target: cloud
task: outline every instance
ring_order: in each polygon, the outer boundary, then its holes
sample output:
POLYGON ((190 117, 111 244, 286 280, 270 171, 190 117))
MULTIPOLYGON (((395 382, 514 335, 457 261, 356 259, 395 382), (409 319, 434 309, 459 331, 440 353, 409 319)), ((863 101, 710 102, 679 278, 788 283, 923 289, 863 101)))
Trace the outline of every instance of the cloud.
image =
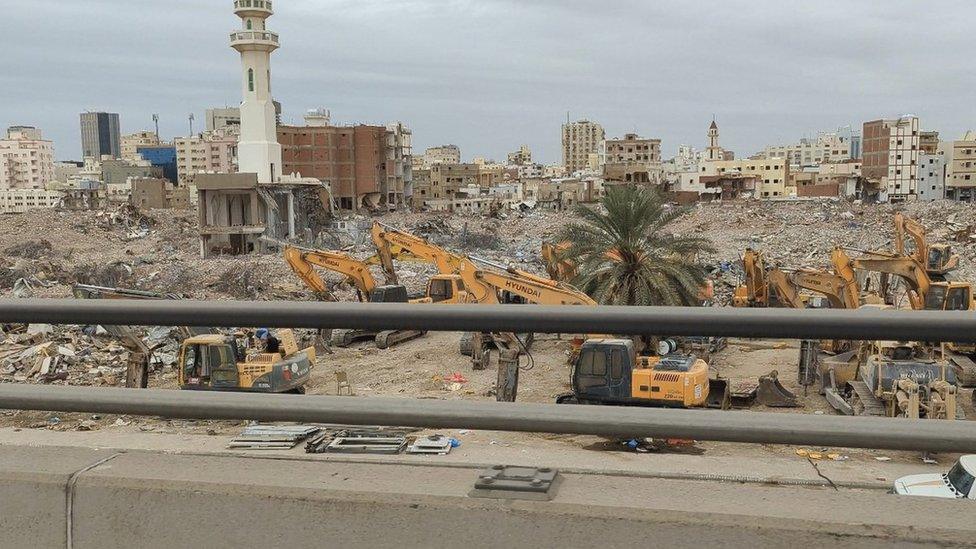
MULTIPOLYGON (((298 121, 306 108, 328 106, 337 120, 351 123, 402 120, 415 130, 415 147, 457 142, 466 156, 500 157, 525 142, 545 161, 559 161, 559 126, 567 116, 598 119, 612 136, 632 131, 663 139, 665 151, 674 151, 681 142, 703 147, 711 115, 718 117, 724 145, 746 156, 765 146, 870 119, 913 112, 921 116, 923 126, 953 137, 976 125, 976 108, 971 99, 976 77, 971 68, 971 27, 976 5, 964 0, 946 0, 922 9, 914 0, 824 0, 814 3, 732 0, 618 0, 602 3, 583 0, 279 0, 269 26, 281 34, 282 46, 273 61, 275 95, 284 104, 286 120, 298 121)), ((188 133, 188 113, 239 102, 239 57, 228 45, 228 34, 239 25, 228 1, 177 0, 164 3, 103 0, 69 3, 58 0, 34 0, 6 6, 1 124, 35 124, 54 140, 59 158, 79 157, 78 113, 89 108, 120 112, 125 132, 151 127, 151 114, 159 113, 164 137, 188 133)))

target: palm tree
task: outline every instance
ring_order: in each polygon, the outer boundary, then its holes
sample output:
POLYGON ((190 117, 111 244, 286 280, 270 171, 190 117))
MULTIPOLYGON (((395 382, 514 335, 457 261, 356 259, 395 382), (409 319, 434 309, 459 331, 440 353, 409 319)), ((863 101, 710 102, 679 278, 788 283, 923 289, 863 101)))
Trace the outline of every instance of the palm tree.
POLYGON ((685 214, 688 210, 668 207, 666 198, 656 188, 644 186, 613 186, 601 200, 602 210, 579 205, 574 212, 581 221, 569 224, 559 233, 559 241, 569 245, 559 256, 577 265, 577 272, 573 283, 600 303, 610 305, 650 305, 687 306, 700 305, 702 289, 706 282, 706 270, 698 261, 700 254, 716 251, 710 240, 697 236, 675 235, 666 231, 667 226, 685 214))

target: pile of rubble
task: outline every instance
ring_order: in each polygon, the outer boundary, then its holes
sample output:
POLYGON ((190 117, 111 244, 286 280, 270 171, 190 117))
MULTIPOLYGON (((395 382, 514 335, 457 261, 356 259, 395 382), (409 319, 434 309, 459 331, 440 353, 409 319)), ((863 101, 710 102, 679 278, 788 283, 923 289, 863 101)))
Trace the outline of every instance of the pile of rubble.
MULTIPOLYGON (((105 330, 99 327, 55 326, 44 324, 6 325, 0 333, 0 382, 63 384, 78 386, 124 386, 128 352, 119 342, 108 336, 105 330)), ((175 363, 177 342, 169 336, 169 329, 153 329, 147 335, 146 340, 148 345, 157 349, 154 353, 152 364, 157 372, 159 380, 176 378, 172 372, 167 372, 162 369, 175 363)))

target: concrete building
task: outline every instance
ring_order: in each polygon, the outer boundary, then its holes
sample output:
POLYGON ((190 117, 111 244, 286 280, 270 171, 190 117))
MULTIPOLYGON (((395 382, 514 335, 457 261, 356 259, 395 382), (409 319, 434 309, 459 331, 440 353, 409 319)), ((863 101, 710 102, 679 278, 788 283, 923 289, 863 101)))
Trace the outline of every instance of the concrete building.
POLYGON ((879 200, 903 201, 917 198, 918 172, 918 158, 920 147, 919 117, 908 115, 898 119, 888 120, 877 120, 864 123, 863 140, 863 158, 862 173, 871 188, 870 192, 877 195, 879 200))
POLYGON ((700 164, 699 174, 701 177, 738 175, 745 176, 755 176, 758 183, 755 187, 756 191, 756 198, 772 199, 789 197, 792 193, 788 191, 787 186, 790 179, 790 164, 783 159, 743 159, 739 160, 706 161, 700 164))
POLYGON ((798 143, 782 146, 771 146, 766 148, 761 156, 768 159, 788 159, 792 167, 797 169, 806 167, 817 166, 827 163, 837 163, 846 161, 852 158, 850 140, 836 133, 820 133, 816 139, 803 138, 798 143))
POLYGON ((235 14, 241 19, 242 29, 231 34, 231 46, 240 53, 242 65, 242 86, 243 100, 240 107, 241 129, 238 147, 240 173, 255 173, 260 183, 273 183, 279 180, 282 173, 282 149, 277 140, 277 115, 271 92, 271 74, 270 61, 271 55, 279 46, 279 38, 277 34, 266 29, 266 20, 273 15, 272 2, 265 0, 234 0, 235 14))
POLYGON ((190 204, 189 188, 177 188, 170 180, 153 178, 134 178, 129 181, 131 188, 129 202, 134 206, 144 209, 188 209, 190 204))
POLYGON ((953 200, 969 202, 976 202, 976 132, 969 131, 959 140, 942 142, 939 149, 945 161, 945 175, 946 197, 953 200))
POLYGON ((602 142, 600 150, 600 164, 603 177, 608 183, 632 183, 655 184, 661 183, 663 172, 661 158, 661 140, 643 138, 635 134, 626 134, 623 138, 609 139, 602 142))
POLYGON ((80 119, 82 150, 83 157, 89 157, 99 159, 106 156, 118 159, 121 155, 119 114, 115 113, 95 112, 87 112, 80 115, 80 119))
POLYGON ((459 147, 455 145, 443 145, 429 148, 425 151, 424 158, 424 166, 429 167, 438 164, 461 164, 461 152, 459 147))
POLYGON ((532 152, 528 145, 520 145, 519 151, 512 152, 507 155, 507 165, 512 166, 524 166, 532 163, 532 152))
POLYGON ((331 186, 334 200, 340 209, 352 211, 373 210, 383 207, 396 207, 403 204, 404 196, 413 172, 410 158, 412 145, 410 131, 400 123, 389 126, 279 126, 278 139, 282 147, 282 156, 285 173, 325 181, 331 186))
POLYGON ((31 210, 57 208, 62 202, 65 193, 38 188, 0 188, 0 213, 8 214, 15 213, 24 213, 31 210))
POLYGON ((592 166, 590 155, 599 155, 600 146, 605 138, 605 131, 600 124, 586 120, 580 120, 576 122, 563 124, 562 132, 563 165, 566 169, 567 173, 571 174, 588 169, 592 166))
POLYGON ((480 188, 481 166, 474 164, 448 164, 441 163, 432 165, 429 169, 414 171, 414 194, 411 204, 415 209, 427 207, 429 202, 435 200, 452 200, 459 194, 462 189, 473 188, 480 188))
POLYGON ((238 171, 237 149, 238 137, 235 129, 225 127, 220 129, 203 133, 193 137, 177 138, 174 141, 177 156, 178 182, 180 186, 187 186, 192 184, 194 176, 201 173, 231 174, 238 171))
POLYGON ((139 147, 137 152, 142 159, 150 165, 161 169, 162 177, 176 184, 178 180, 177 149, 171 145, 158 145, 156 146, 149 146, 139 147))
POLYGON ((707 134, 708 136, 709 144, 703 156, 703 160, 710 162, 724 161, 728 159, 725 151, 720 145, 720 134, 719 129, 715 120, 713 120, 710 126, 707 134))
MULTIPOLYGON (((129 180, 133 178, 163 178, 163 168, 151 166, 147 161, 135 164, 116 159, 106 159, 100 162, 101 176, 101 181, 110 189, 118 191, 129 189, 129 180)), ((116 191, 115 195, 120 195, 116 191)))
POLYGON ((206 132, 214 132, 224 130, 230 130, 236 133, 240 133, 241 119, 241 111, 239 107, 225 107, 223 108, 210 108, 205 110, 206 126, 206 132))
POLYGON ((13 126, 7 129, 6 138, 0 140, 0 189, 42 189, 55 180, 54 157, 53 142, 44 139, 41 130, 28 126, 13 126))
POLYGON ((919 155, 918 198, 921 201, 930 201, 941 200, 946 197, 946 179, 945 174, 946 168, 946 164, 944 156, 940 154, 929 154, 922 151, 919 155))
POLYGON ((121 146, 121 159, 131 162, 136 162, 142 158, 139 154, 139 149, 145 147, 153 147, 162 145, 154 132, 150 131, 141 131, 131 134, 123 135, 120 140, 121 146))
POLYGON ((939 131, 920 131, 919 136, 919 149, 920 153, 925 153, 931 155, 937 154, 940 142, 939 137, 939 131))

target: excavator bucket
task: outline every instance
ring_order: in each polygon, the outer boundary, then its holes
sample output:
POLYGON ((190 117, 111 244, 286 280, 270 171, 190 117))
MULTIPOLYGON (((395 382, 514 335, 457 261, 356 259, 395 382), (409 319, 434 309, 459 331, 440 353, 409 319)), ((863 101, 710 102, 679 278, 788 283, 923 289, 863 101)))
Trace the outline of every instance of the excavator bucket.
POLYGON ((779 380, 777 371, 773 371, 768 375, 760 377, 757 392, 756 402, 767 407, 797 407, 798 404, 796 395, 784 387, 779 380))
POLYGON ((708 398, 705 404, 707 408, 726 410, 731 409, 731 395, 728 380, 722 379, 709 379, 709 389, 708 398))

